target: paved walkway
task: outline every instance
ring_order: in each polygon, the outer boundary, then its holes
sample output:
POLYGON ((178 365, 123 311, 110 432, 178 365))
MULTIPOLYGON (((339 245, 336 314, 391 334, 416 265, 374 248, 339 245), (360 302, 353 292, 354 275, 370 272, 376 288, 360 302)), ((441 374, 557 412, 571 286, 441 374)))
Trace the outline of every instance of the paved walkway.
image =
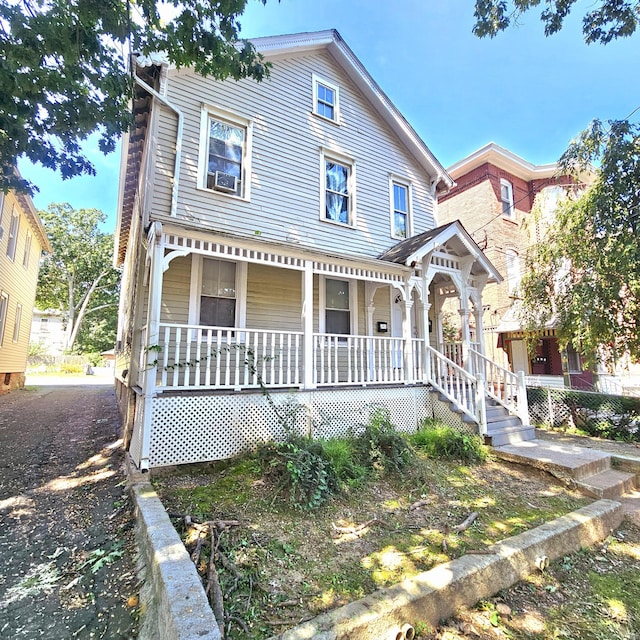
MULTIPOLYGON (((572 445, 606 453, 610 455, 636 459, 640 462, 640 443, 620 442, 550 430, 536 429, 536 437, 542 440, 564 445, 572 445)), ((636 524, 640 525, 640 490, 636 489, 618 499, 623 505, 626 515, 633 520, 636 524)), ((636 481, 640 483, 640 478, 636 481)))
POLYGON ((47 381, 29 377, 27 388, 0 396, 0 638, 60 640, 91 638, 123 639, 136 637, 135 605, 138 587, 135 567, 132 512, 124 484, 123 453, 120 440, 120 425, 112 382, 87 376, 69 384, 70 378, 47 381))

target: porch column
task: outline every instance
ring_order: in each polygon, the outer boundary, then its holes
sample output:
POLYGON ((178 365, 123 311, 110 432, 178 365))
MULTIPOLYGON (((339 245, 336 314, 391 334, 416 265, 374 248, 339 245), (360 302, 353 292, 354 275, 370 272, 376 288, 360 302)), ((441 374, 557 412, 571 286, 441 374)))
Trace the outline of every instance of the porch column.
POLYGON ((303 336, 303 356, 302 360, 303 368, 303 385, 305 389, 310 389, 315 388, 314 375, 313 350, 313 262, 310 260, 306 260, 303 275, 303 297, 302 314, 303 336))
POLYGON ((415 379, 413 360, 413 350, 411 317, 411 313, 413 305, 413 301, 409 292, 404 302, 403 318, 402 331, 403 329, 404 352, 405 376, 405 384, 413 384, 415 379))
POLYGON ((469 370, 470 362, 469 358, 470 340, 469 317, 469 312, 468 308, 463 307, 459 309, 461 321, 462 354, 463 362, 463 368, 473 374, 473 372, 469 370))
POLYGON ((477 350, 483 355, 485 355, 485 342, 484 338, 483 317, 483 313, 484 313, 482 305, 474 309, 474 314, 476 326, 476 337, 478 345, 477 350))
POLYGON ((141 429, 141 451, 139 467, 144 471, 149 469, 150 438, 152 409, 152 403, 155 396, 157 365, 158 351, 147 348, 159 345, 159 328, 161 308, 164 265, 164 237, 162 231, 162 223, 155 221, 149 231, 148 237, 150 258, 149 297, 148 306, 146 344, 140 345, 141 349, 147 350, 144 361, 146 365, 143 377, 143 397, 144 406, 141 429))
POLYGON ((420 302, 422 309, 422 335, 424 339, 422 350, 422 368, 421 372, 422 380, 426 381, 431 374, 430 355, 428 348, 430 344, 429 317, 429 312, 432 305, 428 302, 420 302))

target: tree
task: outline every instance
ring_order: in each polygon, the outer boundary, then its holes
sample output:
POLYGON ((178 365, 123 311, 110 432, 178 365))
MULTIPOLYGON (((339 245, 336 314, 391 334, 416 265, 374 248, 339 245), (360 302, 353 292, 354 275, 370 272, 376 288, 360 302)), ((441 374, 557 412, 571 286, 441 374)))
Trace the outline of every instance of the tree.
MULTIPOLYGON (((476 0, 475 13, 476 23, 473 28, 474 34, 480 37, 494 37, 500 32, 517 23, 521 15, 534 8, 545 5, 540 14, 546 36, 556 33, 562 29, 564 21, 579 0, 543 0, 497 0, 476 0)), ((606 44, 616 38, 630 36, 636 31, 640 17, 640 0, 597 0, 590 5, 583 18, 582 25, 585 42, 606 44)))
POLYGON ((612 121, 606 126, 595 120, 569 147, 559 163, 565 172, 575 171, 597 160, 600 164, 595 181, 580 197, 570 198, 560 205, 541 242, 532 246, 527 257, 527 272, 521 284, 526 325, 531 331, 553 319, 561 346, 572 343, 593 363, 594 355, 605 346, 613 357, 629 352, 637 360, 640 352, 640 126, 626 121, 612 121))
MULTIPOLYGON (((95 209, 83 209, 75 210, 68 204, 50 204, 47 210, 38 212, 45 226, 53 251, 42 260, 36 295, 37 308, 62 311, 66 326, 66 349, 74 349, 81 328, 95 318, 96 326, 104 324, 114 326, 117 315, 120 273, 112 266, 113 235, 101 232, 98 226, 107 218, 102 211, 95 209)), ((100 344, 85 332, 85 341, 90 351, 101 347, 107 342, 107 348, 111 348, 115 341, 115 328, 109 339, 102 335, 100 344)))
MULTIPOLYGON (((577 176, 585 169, 595 172, 595 182, 578 197, 572 197, 560 206, 542 241, 530 249, 527 258, 527 272, 521 284, 523 319, 532 335, 549 321, 554 321, 561 348, 571 343, 592 365, 597 354, 615 357, 628 352, 634 360, 640 360, 640 236, 640 125, 626 119, 605 123, 595 120, 572 142, 559 163, 563 173, 577 176)), ((596 0, 582 17, 585 42, 606 44, 617 38, 635 34, 640 18, 640 0, 596 0)), ((543 4, 541 0, 476 0, 474 33, 479 36, 494 36, 517 21, 522 14, 543 4)), ((540 16, 547 36, 561 30, 564 20, 574 8, 577 0, 545 0, 540 16)))
POLYGON ((269 67, 248 41, 238 41, 239 19, 248 0, 170 0, 166 3, 156 0, 0 0, 0 189, 14 188, 33 192, 35 186, 15 175, 16 160, 22 156, 60 172, 63 178, 96 172, 80 145, 91 133, 100 132, 100 148, 105 154, 113 150, 120 134, 128 129, 132 120, 129 106, 132 93, 132 78, 126 62, 129 52, 162 54, 177 67, 193 66, 197 72, 220 79, 249 77, 259 81, 268 74, 269 67), (167 19, 158 13, 161 6, 173 11, 173 18, 167 19))

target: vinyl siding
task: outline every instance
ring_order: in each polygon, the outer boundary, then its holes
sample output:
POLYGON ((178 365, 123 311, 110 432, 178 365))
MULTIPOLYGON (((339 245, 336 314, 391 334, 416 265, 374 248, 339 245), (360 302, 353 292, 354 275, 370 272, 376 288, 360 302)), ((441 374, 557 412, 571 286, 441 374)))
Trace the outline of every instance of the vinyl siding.
MULTIPOLYGON (((389 184, 390 174, 402 177, 412 184, 413 230, 416 234, 434 227, 432 199, 428 189, 429 177, 327 52, 303 54, 275 61, 270 79, 258 84, 249 80, 221 82, 202 78, 187 70, 169 72, 167 98, 184 113, 181 168, 179 180, 178 218, 205 228, 268 240, 293 243, 334 254, 375 257, 395 243, 391 237, 389 184), (197 188, 200 144, 202 104, 218 106, 252 122, 251 174, 250 201, 197 188), (355 161, 355 229, 320 220, 321 179, 321 148, 329 149, 355 161), (312 114, 312 73, 340 87, 340 126, 312 114)), ((158 176, 166 185, 172 171, 175 146, 175 116, 164 107, 159 113, 158 134, 158 176)), ((170 212, 170 194, 156 183, 151 214, 161 218, 170 212)))
POLYGON ((3 339, 0 349, 0 373, 25 372, 29 340, 41 252, 42 248, 36 232, 32 229, 28 219, 24 214, 17 200, 11 192, 4 197, 4 202, 0 225, 4 230, 0 244, 0 291, 6 292, 9 296, 3 339), (11 218, 14 207, 20 216, 20 221, 14 260, 10 260, 7 254, 11 218), (22 304, 19 338, 17 342, 13 341, 17 304, 22 304), (23 265, 26 240, 29 232, 31 232, 30 256, 27 270, 23 265))

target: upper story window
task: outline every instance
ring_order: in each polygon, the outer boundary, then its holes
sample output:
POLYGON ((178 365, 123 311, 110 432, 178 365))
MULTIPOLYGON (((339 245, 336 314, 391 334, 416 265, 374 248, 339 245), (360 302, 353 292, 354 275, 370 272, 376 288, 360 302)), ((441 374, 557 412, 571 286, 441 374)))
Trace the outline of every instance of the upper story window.
POLYGON ((508 180, 502 179, 500 180, 501 198, 502 214, 510 218, 515 218, 515 214, 513 194, 513 186, 508 180))
POLYGON ((327 157, 323 152, 322 157, 323 178, 324 186, 322 192, 321 215, 323 220, 354 226, 354 165, 345 160, 327 157))
POLYGON ((49 319, 44 317, 40 319, 40 332, 43 333, 47 333, 49 330, 49 319))
POLYGON ((249 121, 212 107, 204 106, 202 113, 201 131, 202 141, 199 162, 199 187, 212 190, 216 192, 248 199, 249 195, 251 128, 249 121))
POLYGON ((20 221, 19 212, 14 209, 12 215, 10 224, 7 251, 7 256, 13 261, 15 260, 15 256, 17 244, 19 229, 19 223, 20 221))
POLYGON ((21 320, 22 312, 22 305, 18 303, 16 307, 16 312, 14 324, 13 338, 13 342, 18 342, 20 335, 21 320))
POLYGON ((23 267, 28 270, 31 247, 32 238, 32 234, 29 232, 26 237, 25 244, 23 260, 23 267))
POLYGON ((410 206, 409 189, 408 185, 393 181, 392 184, 392 200, 393 204, 392 217, 392 235, 394 238, 405 239, 411 235, 410 228, 410 206))
POLYGON ((339 90, 337 86, 313 75, 313 113, 334 122, 338 123, 339 105, 339 90))

